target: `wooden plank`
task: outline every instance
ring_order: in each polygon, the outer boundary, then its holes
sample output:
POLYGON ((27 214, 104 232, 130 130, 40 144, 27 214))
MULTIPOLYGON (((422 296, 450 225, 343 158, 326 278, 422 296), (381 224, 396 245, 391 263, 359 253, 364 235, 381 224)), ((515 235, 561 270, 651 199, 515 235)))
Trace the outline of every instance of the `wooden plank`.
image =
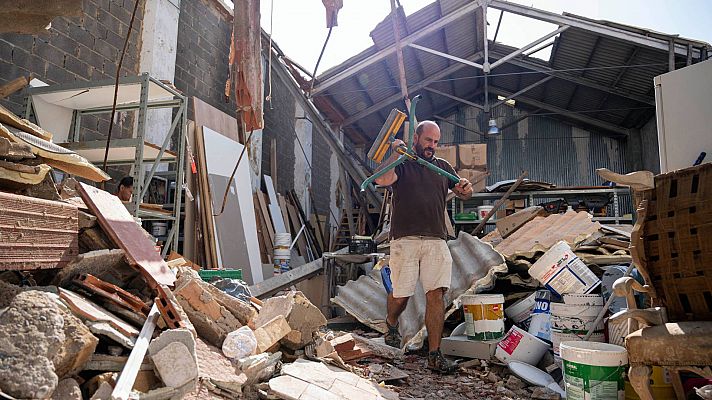
POLYGON ((43 268, 60 268, 65 266, 78 255, 78 207, 66 203, 46 200, 0 192, 0 270, 27 270, 43 268))
POLYGON ((267 231, 267 225, 264 221, 264 218, 259 207, 258 194, 254 192, 253 199, 254 209, 260 249, 261 258, 262 264, 271 262, 268 257, 269 252, 267 250, 270 243, 270 238, 267 231))
POLYGON ((270 250, 273 246, 275 236, 275 232, 267 205, 264 196, 266 195, 258 190, 257 195, 256 193, 260 209, 267 227, 268 232, 270 240, 270 250))
POLYGON ((200 264, 204 264, 204 259, 196 256, 199 252, 198 249, 202 243, 200 240, 198 232, 199 216, 197 206, 198 202, 196 198, 199 193, 197 186, 197 174, 193 173, 191 161, 196 161, 196 168, 197 164, 196 156, 194 152, 195 146, 195 122, 189 119, 187 130, 187 139, 185 167, 184 173, 187 189, 193 196, 192 201, 187 194, 184 198, 184 204, 185 216, 182 224, 184 237, 182 254, 189 260, 196 260, 200 264))
POLYGON ((0 87, 0 99, 7 97, 16 92, 22 89, 29 84, 30 80, 32 79, 32 75, 26 76, 28 77, 22 76, 18 77, 7 83, 1 86, 0 87))
MULTIPOLYGON (((277 194, 277 198, 278 204, 284 223, 285 230, 282 232, 291 232, 290 227, 290 219, 288 213, 288 209, 284 198, 281 194, 277 194)), ((280 232, 277 228, 275 232, 280 232)))
POLYGON ((492 217, 502 204, 506 201, 513 191, 523 182, 524 178, 528 175, 528 171, 524 171, 517 180, 501 198, 496 201, 493 207, 485 217, 476 227, 471 233, 473 235, 477 235, 485 226, 487 221, 492 217))
POLYGON ((48 141, 52 141, 52 134, 26 119, 22 119, 6 108, 0 105, 0 122, 42 139, 48 141))
POLYGON ((239 137, 238 124, 236 119, 205 102, 196 97, 192 97, 195 122, 197 126, 205 126, 234 141, 239 142, 239 137))
POLYGON ((147 233, 136 223, 119 198, 107 192, 82 183, 76 186, 82 199, 96 217, 102 229, 113 242, 124 251, 129 264, 139 268, 151 286, 158 284, 172 286, 175 280, 175 276, 155 248, 147 233))
POLYGON ((321 258, 295 268, 287 272, 263 281, 257 284, 250 286, 250 291, 255 298, 265 298, 285 288, 293 285, 299 282, 309 278, 319 273, 323 267, 322 260, 321 258))
POLYGON ((272 138, 270 142, 270 172, 273 183, 275 186, 277 183, 277 148, 276 139, 272 138))
POLYGON ((215 232, 213 220, 212 201, 207 176, 207 164, 205 154, 203 136, 203 127, 196 124, 195 134, 195 138, 198 169, 198 181, 200 189, 199 197, 200 199, 199 210, 203 235, 205 256, 207 262, 202 265, 207 268, 217 268, 219 264, 217 258, 217 254, 215 244, 215 232))
POLYGON ((114 389, 111 395, 114 400, 128 400, 138 373, 141 368, 144 359, 160 313, 156 302, 152 307, 145 323, 141 330, 127 361, 121 373, 114 389))
POLYGON ((82 318, 97 322, 105 321, 121 333, 132 338, 138 336, 139 332, 131 325, 122 320, 107 310, 82 296, 78 294, 63 288, 59 288, 59 295, 67 304, 73 313, 81 316, 82 318))

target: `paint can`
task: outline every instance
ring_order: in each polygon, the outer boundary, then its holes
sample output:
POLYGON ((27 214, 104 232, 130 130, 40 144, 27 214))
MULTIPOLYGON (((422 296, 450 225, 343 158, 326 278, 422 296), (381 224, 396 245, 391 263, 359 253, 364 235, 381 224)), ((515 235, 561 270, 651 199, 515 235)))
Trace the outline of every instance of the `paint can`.
MULTIPOLYGON (((557 303, 551 303, 551 329, 566 332, 570 332, 584 334, 593 328, 598 315, 603 310, 603 305, 598 306, 590 305, 567 304, 557 303)), ((602 319, 594 330, 599 331, 604 330, 602 319)))
POLYGON ((291 255, 290 247, 291 243, 291 233, 277 232, 275 235, 273 264, 274 266, 274 275, 278 275, 289 271, 289 266, 291 255))
POLYGON ((515 325, 514 324, 502 340, 498 344, 495 353, 496 358, 505 363, 512 361, 520 361, 532 365, 537 365, 541 359, 550 347, 547 343, 525 331, 515 325))
POLYGON ((505 315, 515 323, 526 329, 530 325, 530 321, 536 304, 536 292, 534 292, 528 296, 521 299, 505 309, 505 315))
POLYGON ((602 307, 604 304, 604 299, 601 295, 595 294, 564 294, 563 297, 564 304, 571 305, 593 306, 602 307))
POLYGON ((625 383, 624 378, 628 363, 627 350, 623 347, 606 343, 586 342, 573 342, 569 341, 561 343, 561 356, 563 360, 563 367, 565 388, 568 400, 607 400, 616 399, 623 400, 625 396, 625 383))
MULTIPOLYGON (((483 220, 494 207, 490 205, 484 205, 482 206, 478 206, 477 209, 478 220, 483 220)), ((496 218, 492 217, 491 216, 490 220, 494 220, 496 218)))
POLYGON ((504 334, 504 314, 503 310, 504 296, 501 294, 480 294, 476 295, 462 295, 463 312, 464 310, 468 339, 477 340, 491 340, 501 338, 504 334))
POLYGON ((564 241, 561 241, 556 244, 534 263, 529 270, 529 274, 540 282, 551 291, 559 296, 571 293, 582 293, 587 294, 592 292, 601 282, 598 278, 572 250, 570 246, 564 241))
POLYGON ((151 223, 151 232, 152 236, 157 237, 159 237, 166 236, 167 232, 168 223, 166 222, 159 222, 155 221, 151 223))
POLYGON ((539 338, 547 341, 551 341, 551 328, 550 301, 551 293, 547 290, 538 290, 535 294, 535 306, 532 313, 531 322, 528 331, 531 334, 539 338))
MULTIPOLYGON (((560 343, 568 341, 582 341, 587 333, 580 334, 567 332, 551 329, 551 340, 554 354, 555 358, 560 357, 560 343)), ((588 341, 592 342, 603 343, 605 342, 605 337, 604 333, 600 332, 594 332, 591 336, 588 341)), ((562 365, 559 361, 558 365, 562 365)))

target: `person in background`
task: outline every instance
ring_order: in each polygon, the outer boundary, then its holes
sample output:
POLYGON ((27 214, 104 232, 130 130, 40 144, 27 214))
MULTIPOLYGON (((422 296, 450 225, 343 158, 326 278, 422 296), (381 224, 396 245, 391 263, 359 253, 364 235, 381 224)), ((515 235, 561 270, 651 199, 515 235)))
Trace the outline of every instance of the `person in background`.
POLYGON ((120 180, 117 190, 115 194, 122 202, 127 202, 131 201, 131 199, 133 192, 133 177, 127 176, 120 180))

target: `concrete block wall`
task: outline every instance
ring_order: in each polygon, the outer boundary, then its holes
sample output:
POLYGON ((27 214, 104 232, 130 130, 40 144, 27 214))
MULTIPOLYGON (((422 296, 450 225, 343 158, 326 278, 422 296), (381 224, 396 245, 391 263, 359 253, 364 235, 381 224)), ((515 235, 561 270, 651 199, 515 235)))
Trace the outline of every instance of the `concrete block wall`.
MULTIPOLYGON (((92 81, 115 78, 116 66, 124 43, 135 2, 131 0, 84 0, 82 6, 83 14, 77 17, 59 17, 52 20, 51 28, 38 35, 0 34, 0 85, 18 77, 31 75, 49 84, 65 84, 80 81, 92 81)), ((140 2, 129 43, 122 67, 121 76, 138 74, 138 63, 140 51, 140 36, 143 12, 143 0, 140 2)), ((96 117, 84 117, 82 123, 82 134, 85 139, 96 140, 108 134, 109 115, 96 117)), ((21 91, 0 102, 14 112, 24 116, 25 92, 21 91)), ((120 113, 118 120, 120 130, 115 126, 113 132, 118 137, 130 135, 133 125, 133 116, 129 113, 120 113)))
POLYGON ((276 74, 272 74, 273 78, 272 85, 271 102, 264 102, 264 122, 265 126, 262 133, 262 173, 269 175, 271 170, 270 159, 271 140, 276 140, 277 165, 276 190, 283 194, 294 188, 294 168, 296 160, 295 146, 297 146, 295 138, 295 127, 296 121, 295 116, 296 100, 288 89, 286 83, 277 78, 276 74))
MULTIPOLYGON (((233 21, 232 16, 221 6, 210 0, 181 0, 180 7, 175 74, 175 86, 188 96, 195 96, 226 113, 232 116, 236 115, 236 106, 232 95, 229 102, 225 101, 224 90, 229 74, 228 60, 233 21)), ((189 110, 189 118, 193 118, 192 110, 189 110)))

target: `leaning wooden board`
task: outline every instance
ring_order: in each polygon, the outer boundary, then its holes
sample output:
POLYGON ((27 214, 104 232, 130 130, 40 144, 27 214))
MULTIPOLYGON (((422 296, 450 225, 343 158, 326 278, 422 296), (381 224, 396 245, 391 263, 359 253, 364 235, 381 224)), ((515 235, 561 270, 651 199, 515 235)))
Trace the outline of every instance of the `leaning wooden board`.
POLYGON ((87 206, 96 216, 102 229, 113 242, 120 248, 125 251, 125 255, 130 265, 138 267, 152 286, 159 285, 173 285, 176 277, 157 251, 146 233, 134 220, 119 198, 103 190, 82 183, 77 186, 80 196, 87 206))

